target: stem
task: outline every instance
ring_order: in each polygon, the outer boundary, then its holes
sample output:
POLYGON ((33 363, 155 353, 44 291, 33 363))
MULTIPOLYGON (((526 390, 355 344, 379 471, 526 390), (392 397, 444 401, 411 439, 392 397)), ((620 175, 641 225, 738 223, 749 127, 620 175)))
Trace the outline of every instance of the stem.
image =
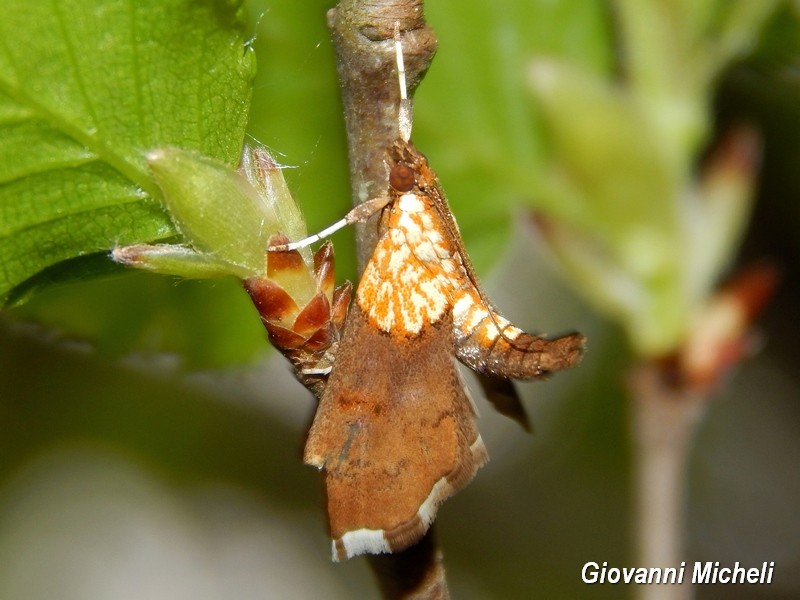
MULTIPOLYGON (((687 496, 686 482, 687 462, 697 428, 707 406, 706 394, 681 387, 674 387, 668 380, 663 365, 651 362, 637 366, 628 382, 632 397, 632 417, 635 469, 634 473, 636 505, 635 522, 635 547, 638 553, 635 564, 645 567, 666 567, 679 568, 685 559, 685 512, 687 496)), ((684 577, 683 585, 636 585, 637 599, 642 600, 690 600, 693 596, 690 577, 684 577)))
MULTIPOLYGON (((687 464, 698 426, 706 411, 713 391, 725 373, 746 356, 751 325, 773 295, 779 275, 775 266, 767 262, 758 262, 742 268, 711 297, 681 348, 668 358, 643 362, 634 369, 628 383, 633 400, 632 419, 635 454, 636 530, 637 564, 646 567, 680 567, 685 560, 685 521, 687 464)), ((693 594, 689 575, 682 585, 645 585, 636 587, 640 600, 690 600, 693 594)))
POLYGON ((383 597, 387 599, 408 600, 449 600, 449 593, 446 582, 442 553, 437 547, 432 525, 425 536, 415 545, 403 551, 392 554, 368 556, 369 563, 377 579, 383 597))
MULTIPOLYGON (((386 194, 388 183, 386 151, 399 136, 398 114, 400 98, 394 43, 395 28, 398 23, 402 41, 408 92, 411 97, 431 61, 436 49, 436 37, 424 20, 422 0, 341 0, 337 6, 328 12, 328 23, 337 53, 337 67, 342 90, 354 206, 386 194)), ((449 596, 441 553, 436 547, 432 527, 418 544, 398 553, 369 557, 369 563, 377 579, 384 598, 395 600, 446 600, 449 596)), ((356 238, 359 266, 361 272, 374 251, 377 240, 376 221, 372 220, 356 226, 356 238)))

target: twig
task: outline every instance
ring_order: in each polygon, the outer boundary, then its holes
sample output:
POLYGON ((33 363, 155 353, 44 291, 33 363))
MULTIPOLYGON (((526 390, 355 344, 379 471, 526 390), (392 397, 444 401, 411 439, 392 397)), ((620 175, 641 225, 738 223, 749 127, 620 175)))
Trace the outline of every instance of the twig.
MULTIPOLYGON (((681 348, 673 356, 660 360, 649 360, 637 366, 628 381, 632 399, 632 424, 635 449, 636 536, 637 564, 648 567, 679 567, 685 560, 685 514, 688 492, 686 485, 687 464, 698 426, 706 411, 714 391, 727 372, 753 350, 749 342, 752 324, 772 296, 779 277, 776 267, 768 262, 759 262, 741 269, 711 297, 681 348)), ((639 600, 689 600, 694 595, 689 579, 684 578, 683 585, 645 585, 636 587, 639 600)))
MULTIPOLYGON (((430 64, 436 49, 436 37, 424 20, 422 0, 342 0, 328 14, 328 23, 337 53, 337 65, 343 99, 354 205, 385 195, 387 186, 386 151, 398 136, 399 87, 397 81, 394 41, 395 30, 398 26, 402 39, 408 90, 411 95, 430 64)), ((369 563, 375 574, 384 598, 410 600, 445 600, 449 598, 441 552, 436 548, 432 526, 427 535, 416 545, 396 554, 370 557, 369 563)), ((377 240, 374 221, 356 227, 356 239, 360 271, 370 258, 377 240)))
POLYGON ((415 545, 401 552, 388 555, 369 555, 369 564, 377 578, 383 597, 388 599, 417 600, 448 600, 449 594, 446 581, 442 554, 436 544, 432 526, 421 540, 415 545))
MULTIPOLYGON (((707 396, 683 387, 676 388, 671 385, 661 363, 649 362, 636 367, 628 381, 632 399, 632 434, 635 446, 634 461, 635 505, 634 545, 638 552, 635 564, 650 567, 678 567, 685 558, 684 553, 687 460, 695 438, 696 428, 707 408, 707 396)), ((689 580, 685 580, 683 585, 637 585, 637 597, 641 600, 688 600, 693 596, 689 580)))

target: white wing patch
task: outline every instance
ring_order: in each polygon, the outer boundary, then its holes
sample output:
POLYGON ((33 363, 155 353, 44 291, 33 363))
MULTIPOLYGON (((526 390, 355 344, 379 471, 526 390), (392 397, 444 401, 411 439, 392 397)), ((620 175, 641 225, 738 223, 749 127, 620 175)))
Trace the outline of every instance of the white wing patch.
MULTIPOLYGON (((345 554, 344 558, 348 559, 366 553, 373 554, 390 553, 391 549, 385 536, 383 530, 367 529, 360 529, 353 531, 349 531, 342 536, 339 541, 344 548, 345 554)), ((335 562, 339 560, 339 554, 337 551, 337 540, 332 541, 332 555, 335 562)))
POLYGON ((438 228, 439 219, 423 198, 411 192, 401 196, 392 208, 386 234, 380 239, 360 281, 356 296, 360 307, 374 325, 385 332, 406 335, 417 335, 425 325, 437 322, 450 308, 452 293, 462 276, 452 250, 438 228))

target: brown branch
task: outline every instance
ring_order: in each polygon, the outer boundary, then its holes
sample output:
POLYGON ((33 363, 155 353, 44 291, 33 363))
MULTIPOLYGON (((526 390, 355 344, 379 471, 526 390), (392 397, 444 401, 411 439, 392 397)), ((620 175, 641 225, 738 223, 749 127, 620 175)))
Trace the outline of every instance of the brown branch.
MULTIPOLYGON (((353 205, 387 194, 388 176, 386 164, 387 150, 398 137, 398 111, 400 103, 394 43, 395 28, 398 24, 402 42, 408 90, 410 97, 431 63, 436 47, 436 37, 424 20, 422 0, 342 0, 328 14, 328 23, 337 53, 337 67, 342 90, 349 155, 353 205)), ((399 553, 369 557, 369 563, 378 580, 383 597, 388 599, 419 600, 445 600, 449 598, 441 552, 436 548, 432 527, 418 544, 399 553)), ((360 271, 372 255, 377 239, 376 224, 372 221, 356 227, 356 239, 360 271)))
MULTIPOLYGON (((685 560, 687 485, 687 465, 699 425, 712 399, 714 391, 729 370, 747 356, 752 324, 774 292, 779 276, 774 265, 761 261, 742 269, 712 296, 681 347, 671 356, 643 362, 636 366, 628 379, 632 400, 632 430, 635 449, 636 520, 634 529, 638 564, 650 567, 675 567, 685 560)), ((636 588, 638 600, 690 600, 694 594, 690 582, 685 579, 683 585, 647 585, 636 588)))
POLYGON ((415 545, 403 551, 393 554, 368 556, 369 563, 377 579, 383 597, 388 599, 407 600, 449 600, 449 593, 446 582, 442 553, 436 544, 432 525, 425 536, 415 545))
MULTIPOLYGON (((632 401, 632 433, 635 446, 634 462, 635 474, 634 478, 636 503, 634 529, 637 564, 649 567, 678 567, 685 559, 685 514, 687 501, 686 476, 687 464, 698 426, 706 410, 709 399, 708 394, 672 384, 663 364, 656 362, 647 362, 636 366, 628 380, 632 401)), ((692 596, 691 582, 687 578, 682 585, 644 585, 637 588, 637 599, 642 600, 689 600, 692 596)))

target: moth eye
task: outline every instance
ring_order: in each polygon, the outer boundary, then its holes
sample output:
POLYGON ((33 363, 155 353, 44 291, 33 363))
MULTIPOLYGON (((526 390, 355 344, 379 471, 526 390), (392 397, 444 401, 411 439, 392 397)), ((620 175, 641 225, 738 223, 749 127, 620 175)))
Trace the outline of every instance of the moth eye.
POLYGON ((397 164, 391 170, 389 178, 389 182, 391 187, 400 192, 406 192, 411 190, 416 183, 414 170, 405 165, 397 164))

